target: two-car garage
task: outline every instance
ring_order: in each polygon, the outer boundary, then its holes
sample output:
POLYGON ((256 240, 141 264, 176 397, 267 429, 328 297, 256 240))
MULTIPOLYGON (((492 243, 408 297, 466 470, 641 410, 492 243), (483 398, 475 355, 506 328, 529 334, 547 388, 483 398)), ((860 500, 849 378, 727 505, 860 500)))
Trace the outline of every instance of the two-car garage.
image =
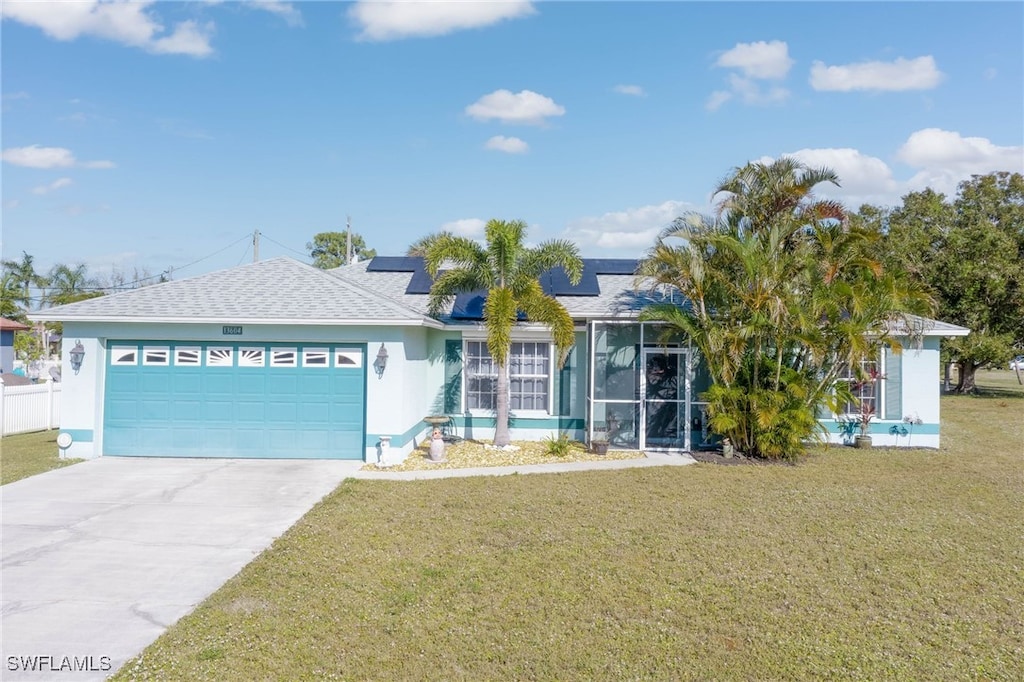
POLYGON ((120 340, 107 342, 104 392, 103 454, 120 456, 363 459, 365 450, 366 345, 360 344, 243 343, 120 340))

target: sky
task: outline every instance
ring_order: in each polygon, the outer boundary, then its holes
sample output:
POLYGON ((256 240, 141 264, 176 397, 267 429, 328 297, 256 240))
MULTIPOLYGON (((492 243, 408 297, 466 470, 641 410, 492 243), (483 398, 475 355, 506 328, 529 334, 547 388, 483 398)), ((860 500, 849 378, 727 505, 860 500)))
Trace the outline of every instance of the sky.
POLYGON ((287 255, 309 261, 306 245, 317 232, 343 230, 347 220, 380 255, 402 255, 413 241, 444 228, 477 239, 488 219, 525 220, 532 244, 556 238, 573 240, 587 257, 641 257, 672 219, 689 211, 710 211, 714 186, 738 165, 787 155, 837 171, 842 187, 819 186, 818 195, 839 199, 854 211, 863 202, 894 206, 905 193, 930 187, 952 197, 959 182, 977 173, 1024 170, 1024 3, 651 2, 60 2, 2 2, 2 256, 18 260, 27 251, 42 271, 56 263, 86 264, 93 274, 169 271, 180 279, 253 261, 252 232, 260 230, 259 258, 287 255))

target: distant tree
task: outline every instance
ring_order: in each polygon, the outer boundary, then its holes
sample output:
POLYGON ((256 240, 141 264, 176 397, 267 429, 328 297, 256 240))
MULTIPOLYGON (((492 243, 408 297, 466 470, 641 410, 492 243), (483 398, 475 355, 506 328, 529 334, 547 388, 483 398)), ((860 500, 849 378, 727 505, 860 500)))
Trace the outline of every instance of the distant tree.
POLYGON ((23 289, 19 280, 15 273, 11 272, 4 268, 0 279, 0 316, 27 324, 26 310, 27 303, 23 289))
POLYGON ((24 310, 32 310, 32 288, 40 289, 48 284, 45 277, 36 272, 34 264, 34 257, 23 251, 22 261, 2 260, 2 267, 5 275, 9 273, 13 276, 14 285, 20 289, 20 294, 16 300, 24 305, 24 310))
POLYGON ((450 231, 442 231, 436 233, 430 234, 419 239, 409 246, 407 250, 406 255, 410 257, 425 257, 430 247, 440 239, 445 238, 450 238, 454 236, 450 231))
POLYGON ((170 281, 170 271, 165 271, 155 276, 148 268, 135 266, 131 271, 114 267, 107 276, 101 279, 97 278, 97 287, 106 291, 118 291, 134 289, 170 281))
MULTIPOLYGON (((315 267, 322 269, 331 269, 346 264, 346 246, 347 240, 345 232, 323 232, 314 235, 312 242, 307 243, 306 247, 309 252, 315 267)), ((362 236, 354 232, 351 235, 352 253, 359 260, 368 260, 376 256, 376 250, 367 248, 362 236)))
POLYGON ((488 291, 483 311, 488 350, 496 368, 496 420, 494 445, 500 447, 510 444, 509 421, 509 387, 507 371, 512 342, 512 332, 521 312, 531 321, 549 326, 559 357, 559 367, 563 364, 575 340, 572 318, 560 302, 542 291, 539 278, 543 272, 560 265, 574 285, 582 278, 583 264, 575 244, 561 240, 550 240, 532 248, 525 247, 526 224, 521 221, 490 220, 485 227, 486 245, 449 234, 436 236, 426 252, 426 270, 435 280, 429 296, 429 312, 436 317, 460 293, 484 290, 488 291), (440 274, 440 266, 448 261, 453 267, 440 274))
POLYGON ((95 297, 101 296, 102 292, 96 290, 97 282, 89 276, 87 267, 83 264, 72 266, 64 264, 57 264, 51 268, 47 277, 48 287, 45 297, 45 302, 52 306, 64 305, 95 297))
MULTIPOLYGON (((1002 364, 1024 345, 1024 176, 1018 173, 998 172, 972 178, 960 184, 956 199, 950 204, 945 196, 929 189, 905 195, 901 206, 887 212, 879 221, 884 237, 880 245, 880 256, 890 268, 902 268, 911 277, 931 289, 938 301, 938 314, 941 319, 970 328, 972 334, 944 342, 944 356, 959 366, 958 392, 967 393, 975 391, 975 373, 980 368, 1002 364)), ((870 218, 862 206, 862 219, 870 222, 870 218)))

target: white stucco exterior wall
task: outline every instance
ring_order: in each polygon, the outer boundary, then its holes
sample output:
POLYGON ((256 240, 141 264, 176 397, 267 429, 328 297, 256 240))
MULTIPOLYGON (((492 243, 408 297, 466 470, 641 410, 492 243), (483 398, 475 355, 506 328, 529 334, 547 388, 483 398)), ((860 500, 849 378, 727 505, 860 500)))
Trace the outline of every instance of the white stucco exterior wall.
MULTIPOLYGON (((903 347, 900 357, 900 379, 901 417, 897 419, 873 419, 871 426, 872 445, 879 446, 924 447, 940 448, 940 409, 941 405, 940 366, 940 337, 925 337, 919 341, 906 338, 899 339, 903 347)), ((826 422, 830 430, 829 442, 839 444, 852 440, 836 432, 834 419, 826 422)))

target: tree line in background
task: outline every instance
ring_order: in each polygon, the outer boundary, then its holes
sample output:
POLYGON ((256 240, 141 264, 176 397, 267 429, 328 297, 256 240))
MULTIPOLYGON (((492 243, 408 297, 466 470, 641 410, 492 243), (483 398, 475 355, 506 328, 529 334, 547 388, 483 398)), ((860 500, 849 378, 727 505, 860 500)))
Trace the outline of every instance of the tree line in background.
POLYGON ((1001 172, 975 176, 961 183, 953 200, 929 189, 905 195, 900 206, 888 208, 866 205, 850 218, 850 225, 879 236, 872 253, 888 270, 902 273, 925 288, 936 299, 938 319, 972 329, 969 336, 943 340, 943 361, 958 365, 958 392, 969 393, 975 390, 975 373, 981 368, 1002 366, 1016 353, 1024 352, 1024 177, 1019 173, 1001 172))
MULTIPOLYGON (((153 275, 146 269, 134 268, 130 271, 115 269, 105 276, 93 276, 84 264, 56 264, 44 273, 37 271, 33 255, 23 252, 20 260, 0 260, 0 316, 31 326, 28 316, 34 310, 73 303, 117 291, 131 289, 169 280, 169 274, 153 275)), ((15 351, 22 360, 37 360, 48 353, 45 340, 47 331, 57 334, 63 332, 61 323, 45 323, 15 334, 15 351)))

